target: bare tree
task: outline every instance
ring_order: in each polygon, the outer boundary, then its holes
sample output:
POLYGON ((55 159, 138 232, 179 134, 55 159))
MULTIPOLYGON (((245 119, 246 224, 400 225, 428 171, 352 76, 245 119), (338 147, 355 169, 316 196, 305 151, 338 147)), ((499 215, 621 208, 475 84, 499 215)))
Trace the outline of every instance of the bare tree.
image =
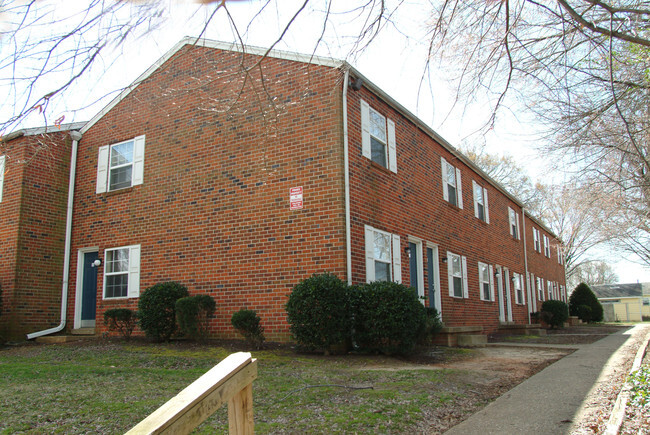
POLYGON ((498 112, 507 106, 515 111, 525 107, 545 125, 548 148, 561 153, 557 158, 567 159, 576 165, 583 182, 615 196, 622 212, 618 217, 627 247, 646 262, 650 260, 648 253, 638 242, 639 235, 648 239, 650 203, 650 166, 648 93, 650 89, 650 2, 634 0, 558 0, 551 2, 532 0, 485 1, 481 0, 440 0, 436 5, 431 24, 431 54, 449 63, 451 72, 455 73, 459 101, 482 95, 492 100, 492 110, 486 126, 492 127, 498 112))
POLYGON ((591 286, 594 285, 600 285, 613 284, 617 283, 619 278, 612 268, 608 263, 601 261, 588 261, 577 267, 567 283, 570 288, 575 288, 579 283, 583 282, 591 286))

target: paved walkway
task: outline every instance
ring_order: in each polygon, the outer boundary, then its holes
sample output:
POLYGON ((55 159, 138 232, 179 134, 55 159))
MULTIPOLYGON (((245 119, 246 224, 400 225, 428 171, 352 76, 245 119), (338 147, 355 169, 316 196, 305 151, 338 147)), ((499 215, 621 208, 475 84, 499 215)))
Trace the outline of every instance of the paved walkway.
POLYGON ((633 359, 636 350, 623 349, 627 339, 646 335, 650 325, 639 325, 630 329, 612 334, 592 344, 570 346, 578 350, 554 363, 517 386, 463 422, 447 431, 446 435, 491 434, 521 434, 525 433, 546 434, 559 434, 570 433, 573 420, 577 421, 584 410, 583 402, 600 377, 605 375, 620 363, 630 351, 633 359))

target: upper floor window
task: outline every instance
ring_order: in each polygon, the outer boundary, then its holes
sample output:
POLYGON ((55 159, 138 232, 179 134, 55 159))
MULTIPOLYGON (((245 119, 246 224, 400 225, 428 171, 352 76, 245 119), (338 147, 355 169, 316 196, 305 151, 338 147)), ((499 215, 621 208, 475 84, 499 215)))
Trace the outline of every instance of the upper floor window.
POLYGON ((366 260, 366 278, 367 282, 380 281, 392 281, 401 283, 401 262, 400 239, 399 235, 393 234, 378 230, 366 225, 365 230, 366 260))
POLYGON ((480 262, 478 264, 479 274, 480 292, 480 296, 481 300, 490 301, 494 301, 494 290, 493 271, 493 267, 484 263, 480 262))
POLYGON ((397 172, 396 151, 395 128, 394 122, 370 107, 368 103, 361 99, 362 142, 362 155, 380 165, 389 169, 393 172, 397 172))
POLYGON ((538 299, 542 301, 544 301, 545 300, 544 295, 544 287, 542 278, 538 277, 536 279, 536 287, 538 295, 538 299))
POLYGON ((534 227, 532 228, 533 234, 533 238, 535 252, 536 251, 541 253, 541 246, 540 233, 538 229, 534 227))
POLYGON ((509 217, 510 234, 516 239, 518 240, 520 239, 519 220, 519 214, 515 212, 515 210, 509 207, 508 209, 509 217))
POLYGON ((517 273, 513 273, 513 278, 512 276, 515 299, 516 304, 524 305, 525 303, 524 286, 524 282, 523 275, 517 273))
POLYGON ((145 139, 145 135, 134 138, 130 140, 110 145, 99 147, 96 193, 101 193, 130 187, 143 183, 143 170, 145 139))
POLYGON ((0 202, 2 202, 3 184, 4 180, 5 166, 5 162, 6 156, 2 155, 1 157, 0 155, 0 202))
POLYGON ((131 246, 109 249, 105 250, 104 285, 104 299, 139 297, 140 255, 140 245, 131 246))
POLYGON ((554 299, 553 284, 551 281, 547 281, 548 299, 550 300, 554 299))
POLYGON ((487 223, 489 223, 488 194, 487 190, 473 180, 474 205, 475 217, 487 223))
POLYGON ((543 235, 544 247, 545 256, 549 258, 551 257, 550 250, 550 243, 549 238, 545 235, 543 235))
POLYGON ((447 252, 448 278, 449 294, 451 297, 462 298, 469 298, 467 276, 467 261, 465 256, 463 256, 449 252, 447 252))
POLYGON ((443 198, 451 204, 461 209, 463 208, 461 175, 460 170, 449 163, 441 156, 442 185, 443 183, 443 198))
POLYGON ((564 261, 563 259, 562 248, 560 244, 558 244, 557 247, 557 254, 558 264, 563 265, 564 261))

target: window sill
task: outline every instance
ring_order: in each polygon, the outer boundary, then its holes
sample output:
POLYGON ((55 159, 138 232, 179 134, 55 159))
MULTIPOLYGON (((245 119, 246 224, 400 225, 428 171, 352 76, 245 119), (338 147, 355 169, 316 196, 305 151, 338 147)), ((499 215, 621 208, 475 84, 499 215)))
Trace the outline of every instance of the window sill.
POLYGON ((134 185, 130 187, 124 188, 111 191, 104 192, 104 195, 108 197, 117 195, 130 192, 134 189, 134 185))
POLYGON ((389 174, 392 172, 388 168, 381 165, 372 160, 370 160, 371 167, 373 167, 377 169, 385 172, 389 174))

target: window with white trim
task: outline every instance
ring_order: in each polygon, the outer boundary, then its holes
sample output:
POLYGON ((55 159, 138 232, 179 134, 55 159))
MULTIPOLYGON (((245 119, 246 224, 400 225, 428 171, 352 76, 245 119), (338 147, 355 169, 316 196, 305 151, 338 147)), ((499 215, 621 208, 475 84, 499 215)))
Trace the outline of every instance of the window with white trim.
POLYGON ((463 210, 462 188, 461 175, 460 170, 452 165, 441 156, 441 170, 442 174, 443 196, 444 200, 457 207, 463 210))
POLYGON ((534 250, 541 253, 541 246, 540 233, 538 229, 532 226, 533 236, 534 250))
POLYGON ((448 277, 449 295, 456 298, 469 298, 467 276, 467 261, 465 256, 463 256, 449 252, 447 252, 448 277))
POLYGON ((564 285, 560 285, 560 296, 562 301, 566 302, 566 296, 565 287, 564 285))
POLYGON ((396 151, 395 125, 394 121, 384 116, 374 109, 365 101, 361 99, 362 150, 362 155, 367 158, 393 172, 397 172, 396 151))
POLYGON ((553 284, 551 281, 547 281, 547 285, 548 297, 549 300, 553 300, 554 299, 553 288, 553 284))
POLYGON ((3 190, 4 177, 5 169, 5 164, 6 156, 4 155, 0 155, 0 202, 2 202, 3 190))
POLYGON ((104 299, 127 298, 139 297, 140 256, 140 245, 129 246, 109 249, 105 250, 104 263, 104 289, 103 293, 104 299))
POLYGON ((113 191, 131 187, 135 185, 142 184, 143 180, 144 160, 145 136, 144 135, 125 141, 100 147, 98 157, 96 193, 101 193, 113 191))
POLYGON ((473 180, 472 181, 473 185, 474 201, 474 205, 475 217, 489 224, 488 191, 473 180))
POLYGON ((519 214, 512 208, 508 207, 509 223, 510 229, 510 233, 514 238, 518 240, 520 239, 519 214))
POLYGON ((550 243, 549 238, 545 235, 543 235, 544 246, 544 250, 545 256, 549 258, 551 257, 550 250, 550 243))
POLYGON ((524 305, 525 303, 524 284, 523 275, 518 273, 513 272, 512 277, 513 285, 513 289, 515 296, 515 303, 520 305, 524 305))
POLYGON ((401 261, 400 236, 376 229, 366 224, 365 229, 366 261, 366 282, 381 281, 393 281, 401 284, 401 261))
POLYGON ((543 281, 541 277, 537 277, 536 280, 536 287, 539 301, 543 301, 545 300, 544 295, 544 288, 543 281))
POLYGON ((490 265, 480 262, 478 262, 479 280, 480 290, 479 288, 480 295, 480 299, 486 301, 495 301, 494 290, 493 267, 490 265))
POLYGON ((564 261, 563 262, 562 248, 560 244, 557 244, 556 246, 557 250, 557 254, 558 264, 563 265, 564 261))

